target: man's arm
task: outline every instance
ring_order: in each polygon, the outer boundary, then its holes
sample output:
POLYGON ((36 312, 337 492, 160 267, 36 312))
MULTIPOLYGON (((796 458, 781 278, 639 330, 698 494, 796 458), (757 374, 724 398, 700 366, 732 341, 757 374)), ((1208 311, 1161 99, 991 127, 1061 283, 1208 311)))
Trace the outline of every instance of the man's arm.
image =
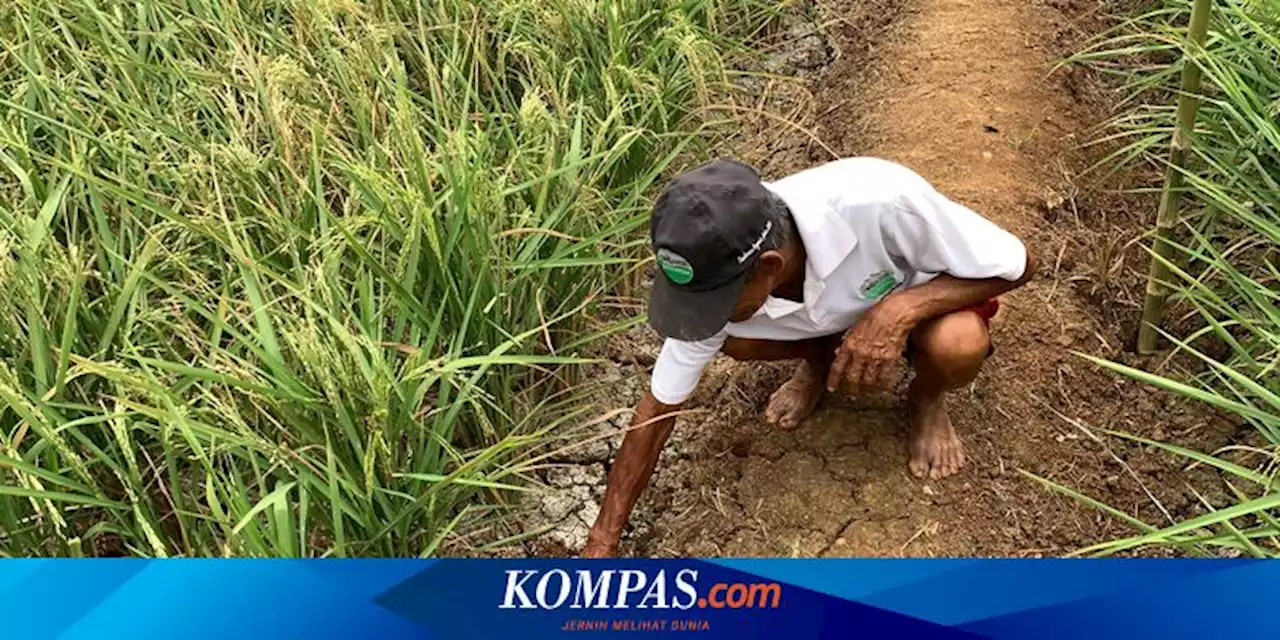
POLYGON ((957 278, 948 274, 942 274, 922 285, 901 290, 887 296, 877 307, 885 307, 882 311, 891 317, 898 317, 902 323, 908 325, 908 332, 923 321, 942 315, 971 307, 1023 286, 1034 277, 1038 264, 1029 248, 1026 252, 1026 264, 1020 278, 1011 281, 1000 278, 974 280, 957 278))
POLYGON ((582 557, 610 557, 616 554, 618 544, 635 502, 648 484, 660 454, 674 427, 677 418, 671 414, 679 409, 679 405, 667 405, 660 402, 647 390, 635 410, 632 423, 615 458, 607 480, 607 485, 599 514, 588 535, 588 541, 582 552, 582 557))
POLYGON ((912 330, 925 320, 973 306, 1022 286, 1033 278, 1038 265, 1032 253, 1027 249, 1023 273, 1016 281, 1002 278, 965 279, 943 274, 922 285, 897 291, 887 296, 868 311, 849 332, 838 351, 827 381, 828 389, 834 391, 843 379, 848 381, 855 392, 888 388, 893 384, 895 368, 912 330))
POLYGON ((675 425, 675 413, 692 394, 705 368, 715 357, 728 338, 727 330, 712 337, 698 342, 684 342, 670 339, 666 340, 655 364, 649 387, 635 409, 631 425, 611 467, 600 512, 590 532, 583 556, 598 557, 613 555, 636 500, 648 484, 660 454, 675 425))

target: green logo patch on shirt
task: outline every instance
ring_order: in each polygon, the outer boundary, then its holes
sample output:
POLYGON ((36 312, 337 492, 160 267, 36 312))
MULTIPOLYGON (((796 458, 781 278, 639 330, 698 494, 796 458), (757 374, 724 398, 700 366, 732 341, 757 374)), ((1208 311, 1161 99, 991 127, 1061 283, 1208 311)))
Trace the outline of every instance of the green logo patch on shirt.
POLYGON ((877 300, 883 297, 895 289, 898 285, 897 279, 893 274, 886 271, 879 271, 869 276, 864 282, 861 288, 861 294, 864 299, 873 300, 877 300))
POLYGON ((694 274, 693 268, 688 261, 678 254, 666 249, 658 249, 656 256, 657 263, 669 279, 676 284, 685 285, 692 281, 694 274))

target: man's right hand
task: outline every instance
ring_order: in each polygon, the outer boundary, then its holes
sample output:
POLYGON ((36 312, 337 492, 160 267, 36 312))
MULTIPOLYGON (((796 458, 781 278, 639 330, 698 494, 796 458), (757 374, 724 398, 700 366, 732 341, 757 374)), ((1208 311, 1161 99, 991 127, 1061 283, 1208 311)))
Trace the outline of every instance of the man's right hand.
POLYGON ((581 555, 588 558, 611 557, 616 555, 619 541, 635 501, 647 486, 661 451, 674 426, 675 416, 671 415, 679 406, 663 405, 647 391, 634 412, 631 429, 627 433, 611 467, 599 515, 588 536, 588 541, 581 555))
POLYGON ((616 557, 617 553, 617 542, 610 543, 595 539, 589 536, 588 541, 580 554, 582 558, 609 558, 616 557))

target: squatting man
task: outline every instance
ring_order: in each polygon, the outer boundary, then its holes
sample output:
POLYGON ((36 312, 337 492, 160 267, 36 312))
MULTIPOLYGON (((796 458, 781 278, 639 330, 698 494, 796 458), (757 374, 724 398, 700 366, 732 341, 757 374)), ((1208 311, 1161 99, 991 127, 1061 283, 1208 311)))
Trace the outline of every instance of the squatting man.
POLYGON ((891 389, 901 377, 903 361, 915 370, 905 401, 909 428, 909 470, 917 477, 939 478, 956 473, 964 463, 964 451, 947 412, 945 393, 972 382, 993 350, 987 329, 998 308, 998 297, 1028 282, 1035 270, 1035 260, 1021 240, 979 214, 945 197, 923 178, 900 164, 873 158, 848 158, 812 168, 774 182, 764 182, 753 168, 724 158, 678 176, 656 200, 649 227, 658 273, 650 293, 649 322, 665 339, 650 382, 611 468, 599 516, 591 529, 583 556, 613 556, 635 501, 648 483, 681 406, 691 396, 706 366, 721 352, 738 361, 800 360, 795 372, 770 398, 764 415, 777 428, 794 429, 813 412, 824 392, 840 391, 855 395, 891 389))

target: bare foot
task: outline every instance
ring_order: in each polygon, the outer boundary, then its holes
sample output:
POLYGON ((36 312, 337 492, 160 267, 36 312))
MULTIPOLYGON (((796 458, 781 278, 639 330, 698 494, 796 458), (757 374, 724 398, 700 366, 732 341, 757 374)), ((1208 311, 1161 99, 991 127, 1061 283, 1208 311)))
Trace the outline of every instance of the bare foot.
POLYGON ((800 364, 791 378, 776 390, 771 397, 765 413, 766 420, 771 424, 785 430, 795 429, 814 411, 823 393, 823 376, 817 375, 810 363, 806 361, 800 364))
POLYGON ((942 478, 956 473, 965 463, 964 447, 955 432, 947 410, 944 396, 938 396, 930 399, 909 398, 910 423, 912 431, 911 436, 909 469, 916 478, 942 478))

